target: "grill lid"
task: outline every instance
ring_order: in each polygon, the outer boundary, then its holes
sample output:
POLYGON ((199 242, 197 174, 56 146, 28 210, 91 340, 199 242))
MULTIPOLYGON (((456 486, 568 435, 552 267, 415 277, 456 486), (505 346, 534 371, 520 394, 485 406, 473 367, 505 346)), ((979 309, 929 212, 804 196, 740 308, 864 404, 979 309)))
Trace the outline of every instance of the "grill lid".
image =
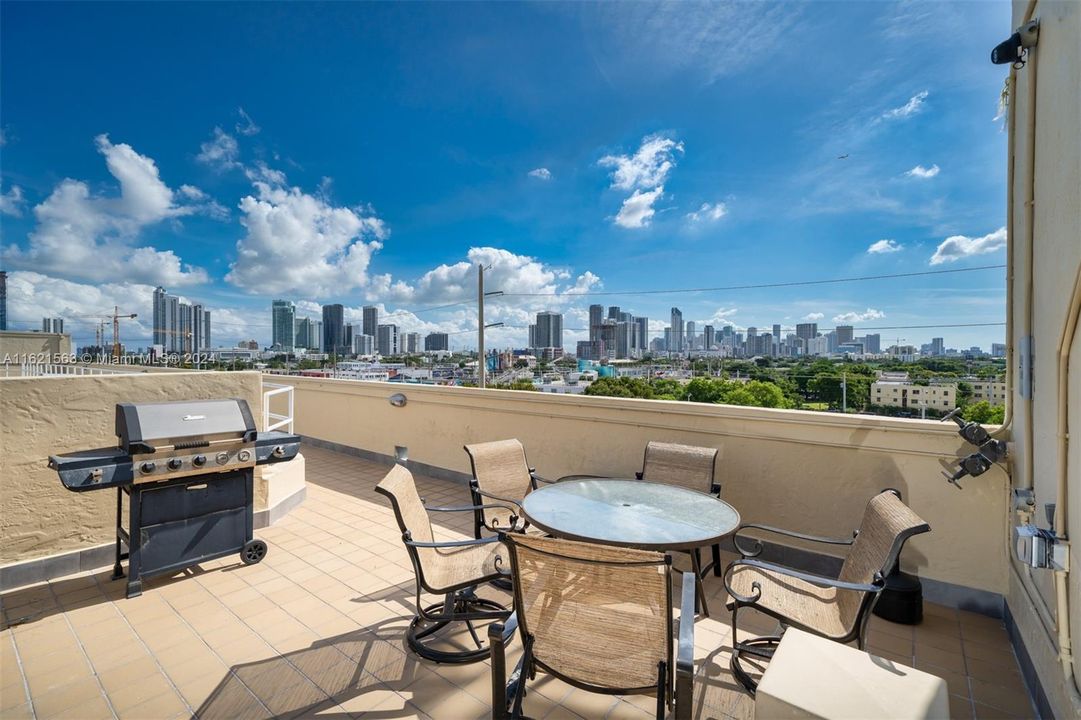
POLYGON ((157 446, 211 439, 212 436, 232 436, 247 442, 254 441, 256 433, 254 420, 246 399, 235 399, 149 403, 118 403, 116 407, 116 433, 119 439, 119 446, 130 453, 153 452, 157 446))

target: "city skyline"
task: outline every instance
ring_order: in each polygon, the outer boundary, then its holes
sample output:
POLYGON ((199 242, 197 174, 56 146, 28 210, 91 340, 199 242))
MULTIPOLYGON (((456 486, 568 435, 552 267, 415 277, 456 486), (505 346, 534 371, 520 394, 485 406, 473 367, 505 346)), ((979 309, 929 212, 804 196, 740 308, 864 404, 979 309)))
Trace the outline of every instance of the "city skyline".
MULTIPOLYGON (((300 318, 337 303, 351 325, 363 306, 376 306, 406 333, 444 330, 459 348, 477 323, 471 302, 477 265, 491 265, 487 285, 506 294, 488 304, 492 346, 522 345, 535 313, 551 309, 566 315, 565 348, 588 338, 590 302, 620 305, 657 323, 674 304, 699 327, 729 321, 740 327, 792 326, 814 316, 823 323, 887 326, 1001 321, 1004 307, 1003 270, 842 285, 783 287, 798 281, 1002 264, 1005 136, 995 112, 1004 71, 986 65, 986 46, 995 44, 1008 5, 949 5, 925 17, 887 3, 858 5, 839 15, 822 6, 698 6, 653 14, 648 5, 413 8, 442 32, 403 33, 399 7, 334 5, 305 18, 316 29, 278 57, 253 51, 263 37, 253 27, 289 28, 300 9, 284 6, 270 19, 254 5, 236 8, 249 19, 226 42, 211 6, 74 7, 56 17, 30 4, 5 4, 0 31, 5 48, 0 193, 11 328, 37 328, 41 318, 97 313, 118 305, 140 315, 123 329, 129 346, 152 342, 148 291, 161 284, 180 298, 198 297, 213 312, 219 345, 251 338, 271 345, 274 328, 261 310, 274 298, 293 297, 300 318), (149 67, 172 67, 181 55, 191 59, 152 109, 116 82, 91 90, 57 69, 82 61, 88 73, 150 83, 149 67), (762 32, 753 47, 660 42, 654 25, 711 27, 718 39, 734 20, 762 32), (271 82, 275 74, 314 72, 313 56, 335 62, 359 93, 343 98, 318 71, 299 83, 271 82), (818 52, 826 74, 806 67, 801 48, 812 46, 824 21, 854 40, 818 52), (242 87, 197 82, 224 61, 237 63, 239 77, 258 78, 242 87), (775 287, 667 296, 654 290, 770 284, 775 287), (333 95, 342 103, 317 124, 306 109, 333 95), (567 52, 553 62, 544 37, 559 37, 567 52), (87 51, 88 38, 120 48, 110 55, 87 51), (192 29, 169 34, 135 33, 137 27, 192 29), (180 38, 198 36, 204 52, 192 54, 180 38), (957 39, 946 48, 933 41, 944 31, 957 39), (81 112, 58 112, 59 98, 81 112), (628 292, 600 299, 583 293, 628 292), (58 91, 42 99, 45 82, 58 91)), ((1002 341, 1000 326, 943 329, 959 348, 1002 341)), ((68 322, 83 343, 94 334, 91 324, 68 322)))

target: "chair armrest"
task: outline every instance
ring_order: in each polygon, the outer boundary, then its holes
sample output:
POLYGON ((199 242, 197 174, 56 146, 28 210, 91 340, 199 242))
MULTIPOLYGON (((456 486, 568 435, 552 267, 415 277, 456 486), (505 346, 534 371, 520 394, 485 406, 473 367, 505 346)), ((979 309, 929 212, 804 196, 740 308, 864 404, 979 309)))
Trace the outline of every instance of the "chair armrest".
POLYGON ((474 488, 475 492, 482 497, 495 500, 513 505, 520 514, 521 511, 521 501, 497 495, 493 493, 487 492, 478 488, 474 488))
POLYGON ((742 604, 754 604, 761 596, 761 588, 758 582, 752 582, 753 596, 742 596, 731 587, 730 580, 733 570, 742 566, 754 568, 798 579, 815 585, 859 592, 878 593, 885 587, 885 580, 881 573, 876 572, 873 581, 869 583, 852 583, 829 577, 800 571, 773 563, 750 559, 738 559, 729 564, 725 571, 723 580, 726 590, 732 598, 742 604))
POLYGON ((693 691, 694 625, 696 588, 695 584, 698 580, 693 572, 683 572, 682 579, 681 611, 675 661, 675 719, 680 720, 690 720, 693 713, 693 691))
POLYGON ((409 547, 426 548, 450 548, 475 546, 489 544, 501 541, 498 536, 483 537, 485 538, 454 541, 428 542, 414 541, 407 538, 402 541, 409 547))
POLYGON ((530 469, 530 474, 532 489, 537 490, 539 486, 539 483, 550 484, 556 484, 559 480, 550 480, 542 477, 536 474, 534 469, 530 469))
POLYGON ((479 509, 492 509, 499 508, 514 511, 515 508, 496 503, 461 506, 424 506, 425 510, 431 512, 462 512, 473 511, 479 509))
POLYGON ((743 558, 751 558, 756 557, 762 552, 763 548, 761 541, 753 537, 747 538, 754 542, 754 546, 750 549, 743 548, 740 544, 740 534, 749 529, 755 529, 770 533, 818 543, 840 545, 852 545, 853 538, 844 539, 828 538, 801 533, 771 526, 750 523, 742 525, 734 532, 732 537, 733 545, 743 558))

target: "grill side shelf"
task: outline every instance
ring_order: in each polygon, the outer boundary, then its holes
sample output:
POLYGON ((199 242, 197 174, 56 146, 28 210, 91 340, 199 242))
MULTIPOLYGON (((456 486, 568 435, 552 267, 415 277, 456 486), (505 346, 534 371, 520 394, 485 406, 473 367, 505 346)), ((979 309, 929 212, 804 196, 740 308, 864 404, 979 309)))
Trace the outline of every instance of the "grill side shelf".
POLYGON ((291 460, 298 454, 300 447, 300 436, 293 434, 277 431, 265 431, 257 433, 255 443, 257 465, 291 460))
POLYGON ((122 486, 132 484, 134 478, 133 467, 130 456, 124 451, 116 448, 101 448, 60 455, 50 456, 48 462, 49 467, 57 472, 63 485, 69 490, 77 492, 122 486))

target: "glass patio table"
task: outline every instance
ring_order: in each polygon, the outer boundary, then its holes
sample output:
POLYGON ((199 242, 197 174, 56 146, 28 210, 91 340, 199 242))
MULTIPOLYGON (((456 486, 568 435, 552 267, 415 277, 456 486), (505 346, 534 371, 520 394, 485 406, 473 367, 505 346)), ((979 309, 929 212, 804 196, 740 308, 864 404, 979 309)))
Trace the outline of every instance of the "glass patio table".
POLYGON ((571 476, 527 494, 521 504, 525 518, 539 529, 560 538, 649 550, 692 550, 714 544, 740 527, 740 515, 732 506, 712 495, 680 487, 639 480, 611 478, 578 478, 571 476))

